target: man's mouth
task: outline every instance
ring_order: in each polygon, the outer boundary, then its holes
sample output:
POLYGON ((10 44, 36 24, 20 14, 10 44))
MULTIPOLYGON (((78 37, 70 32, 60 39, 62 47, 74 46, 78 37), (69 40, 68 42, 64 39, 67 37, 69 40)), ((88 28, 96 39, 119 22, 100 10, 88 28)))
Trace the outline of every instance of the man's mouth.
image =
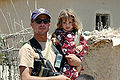
POLYGON ((43 30, 47 28, 44 26, 40 26, 40 30, 43 30))
POLYGON ((45 26, 41 26, 39 27, 43 27, 45 26))

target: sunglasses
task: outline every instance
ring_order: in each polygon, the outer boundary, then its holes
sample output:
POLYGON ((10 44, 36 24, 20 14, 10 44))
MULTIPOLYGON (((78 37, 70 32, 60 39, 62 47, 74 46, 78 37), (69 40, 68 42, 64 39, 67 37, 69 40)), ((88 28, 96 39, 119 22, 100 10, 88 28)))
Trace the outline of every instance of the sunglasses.
POLYGON ((37 24, 41 24, 43 22, 45 24, 49 23, 51 21, 48 19, 36 19, 34 20, 37 24))

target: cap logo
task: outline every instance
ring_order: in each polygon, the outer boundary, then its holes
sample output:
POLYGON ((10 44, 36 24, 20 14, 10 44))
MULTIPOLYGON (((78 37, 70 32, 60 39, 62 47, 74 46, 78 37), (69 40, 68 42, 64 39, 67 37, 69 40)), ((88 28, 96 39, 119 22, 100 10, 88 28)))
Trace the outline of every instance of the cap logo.
POLYGON ((38 12, 45 13, 45 10, 43 9, 39 9, 38 12))

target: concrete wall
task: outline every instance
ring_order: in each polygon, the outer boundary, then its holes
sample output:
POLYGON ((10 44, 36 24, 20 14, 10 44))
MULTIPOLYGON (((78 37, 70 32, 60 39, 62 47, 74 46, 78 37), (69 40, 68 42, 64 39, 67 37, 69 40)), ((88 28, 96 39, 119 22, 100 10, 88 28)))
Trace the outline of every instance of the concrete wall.
POLYGON ((105 13, 109 13, 110 15, 110 23, 111 27, 118 28, 120 25, 119 20, 120 22, 120 15, 119 17, 120 11, 120 0, 0 0, 0 33, 11 33, 22 30, 22 26, 26 28, 27 27, 29 27, 30 19, 30 15, 32 11, 36 8, 38 8, 42 7, 47 9, 51 12, 52 20, 50 32, 51 32, 56 28, 54 28, 57 21, 57 18, 61 9, 66 8, 72 8, 76 13, 80 21, 82 21, 83 25, 83 31, 88 30, 92 31, 91 30, 95 29, 95 20, 96 12, 105 13), (9 26, 10 28, 10 29, 8 28, 9 26))

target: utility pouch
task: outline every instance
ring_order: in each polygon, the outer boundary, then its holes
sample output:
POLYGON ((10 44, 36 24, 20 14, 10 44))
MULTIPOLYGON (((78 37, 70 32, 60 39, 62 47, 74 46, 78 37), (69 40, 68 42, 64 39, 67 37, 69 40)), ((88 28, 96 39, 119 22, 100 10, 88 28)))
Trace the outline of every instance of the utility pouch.
POLYGON ((55 61, 54 64, 55 69, 56 69, 59 73, 62 68, 63 59, 64 55, 63 57, 62 53, 60 53, 59 49, 58 51, 56 47, 52 42, 51 46, 53 50, 56 55, 55 61))
POLYGON ((56 55, 55 63, 54 64, 56 69, 60 69, 61 68, 61 64, 63 59, 63 55, 59 54, 56 55))
POLYGON ((34 68, 32 70, 32 76, 39 76, 43 77, 54 76, 56 74, 54 74, 52 66, 49 60, 45 60, 44 58, 44 62, 41 60, 35 60, 34 63, 34 68))
POLYGON ((34 60, 34 68, 32 70, 32 74, 30 75, 35 76, 39 76, 39 74, 41 70, 41 68, 43 64, 41 60, 34 60))
POLYGON ((50 69, 48 68, 46 68, 42 66, 39 76, 45 77, 49 76, 49 73, 50 69))

